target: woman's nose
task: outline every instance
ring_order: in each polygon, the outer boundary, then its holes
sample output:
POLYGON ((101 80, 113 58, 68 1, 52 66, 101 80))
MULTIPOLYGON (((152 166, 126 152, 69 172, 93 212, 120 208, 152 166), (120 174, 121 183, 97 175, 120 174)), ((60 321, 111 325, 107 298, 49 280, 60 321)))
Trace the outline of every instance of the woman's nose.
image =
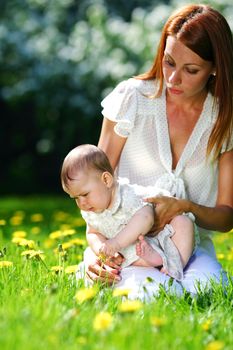
POLYGON ((179 85, 181 82, 181 76, 179 71, 178 70, 174 70, 171 74, 169 78, 169 82, 173 85, 179 85))

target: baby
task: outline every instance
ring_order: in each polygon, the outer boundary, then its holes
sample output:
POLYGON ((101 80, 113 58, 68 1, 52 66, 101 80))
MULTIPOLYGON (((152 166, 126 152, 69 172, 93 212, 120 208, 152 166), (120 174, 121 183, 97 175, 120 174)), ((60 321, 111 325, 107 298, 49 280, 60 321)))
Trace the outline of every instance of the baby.
POLYGON ((195 239, 194 234, 194 224, 187 214, 176 216, 154 238, 144 237, 152 228, 154 224, 154 210, 152 205, 143 200, 143 198, 158 195, 170 195, 167 191, 152 186, 146 187, 130 184, 124 179, 116 179, 113 170, 105 153, 96 146, 87 144, 79 146, 70 151, 64 160, 61 172, 62 187, 76 202, 87 225, 86 233, 88 244, 97 256, 113 256, 119 251, 124 257, 123 267, 130 265, 161 267, 163 272, 178 280, 183 279, 183 270, 193 252, 195 239))

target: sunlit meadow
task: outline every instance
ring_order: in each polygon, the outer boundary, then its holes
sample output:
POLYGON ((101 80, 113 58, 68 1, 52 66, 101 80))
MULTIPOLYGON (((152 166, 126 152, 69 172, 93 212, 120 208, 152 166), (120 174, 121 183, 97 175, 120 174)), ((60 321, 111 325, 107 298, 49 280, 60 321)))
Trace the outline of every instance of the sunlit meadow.
MULTIPOLYGON (((109 350, 166 349, 180 349, 229 350, 233 348, 233 284, 229 280, 229 286, 224 290, 214 283, 212 292, 202 292, 194 300, 186 293, 181 299, 166 293, 162 287, 158 296, 150 303, 145 304, 138 300, 132 301, 127 299, 128 290, 121 291, 97 286, 86 288, 83 282, 75 280, 75 273, 82 258, 86 245, 85 234, 85 225, 71 199, 56 197, 47 198, 29 197, 27 198, 5 198, 0 201, 0 349, 8 350, 29 349, 104 349, 109 350)), ((232 242, 233 232, 221 234, 216 232, 214 239, 218 257, 228 274, 233 276, 233 247, 232 242)))

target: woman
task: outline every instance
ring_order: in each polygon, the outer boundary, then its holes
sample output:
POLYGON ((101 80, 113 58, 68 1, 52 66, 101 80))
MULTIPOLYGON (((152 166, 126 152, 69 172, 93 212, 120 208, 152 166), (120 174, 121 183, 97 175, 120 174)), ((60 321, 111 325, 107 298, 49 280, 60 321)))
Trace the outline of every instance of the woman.
MULTIPOLYGON (((129 178, 131 183, 137 183, 145 186, 155 184, 172 192, 175 198, 162 197, 147 199, 155 205, 156 229, 158 231, 175 216, 184 212, 192 212, 200 229, 201 242, 200 246, 190 260, 184 272, 184 278, 180 284, 174 280, 173 287, 176 293, 182 293, 183 287, 194 295, 197 291, 197 281, 202 288, 210 286, 210 280, 219 281, 226 278, 217 260, 211 238, 212 230, 226 232, 233 227, 233 76, 232 64, 233 60, 233 47, 231 31, 224 17, 215 10, 205 5, 187 5, 171 16, 164 27, 157 53, 152 67, 147 73, 121 83, 102 102, 104 119, 99 143, 99 147, 105 151, 113 167, 116 168, 119 176, 129 178)), ((131 297, 143 298, 155 294, 161 283, 168 286, 168 278, 155 268, 129 267, 120 271, 121 257, 117 257, 110 266, 101 267, 97 258, 88 249, 85 256, 88 277, 95 280, 111 282, 120 280, 116 286, 132 288, 131 297), (145 284, 146 277, 150 277, 155 282, 145 284)), ((103 241, 102 235, 96 235, 95 239, 103 241)))

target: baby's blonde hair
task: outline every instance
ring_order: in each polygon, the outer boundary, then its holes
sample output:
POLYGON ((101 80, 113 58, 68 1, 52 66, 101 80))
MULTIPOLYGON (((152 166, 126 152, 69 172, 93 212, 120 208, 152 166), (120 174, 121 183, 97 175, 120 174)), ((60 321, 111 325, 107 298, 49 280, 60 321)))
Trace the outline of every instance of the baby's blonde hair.
POLYGON ((96 146, 89 144, 85 144, 76 147, 69 152, 65 158, 62 165, 61 174, 61 181, 63 189, 69 189, 69 182, 75 179, 79 171, 91 170, 95 170, 98 172, 102 173, 106 171, 110 173, 114 177, 114 172, 106 155, 101 149, 96 146))

